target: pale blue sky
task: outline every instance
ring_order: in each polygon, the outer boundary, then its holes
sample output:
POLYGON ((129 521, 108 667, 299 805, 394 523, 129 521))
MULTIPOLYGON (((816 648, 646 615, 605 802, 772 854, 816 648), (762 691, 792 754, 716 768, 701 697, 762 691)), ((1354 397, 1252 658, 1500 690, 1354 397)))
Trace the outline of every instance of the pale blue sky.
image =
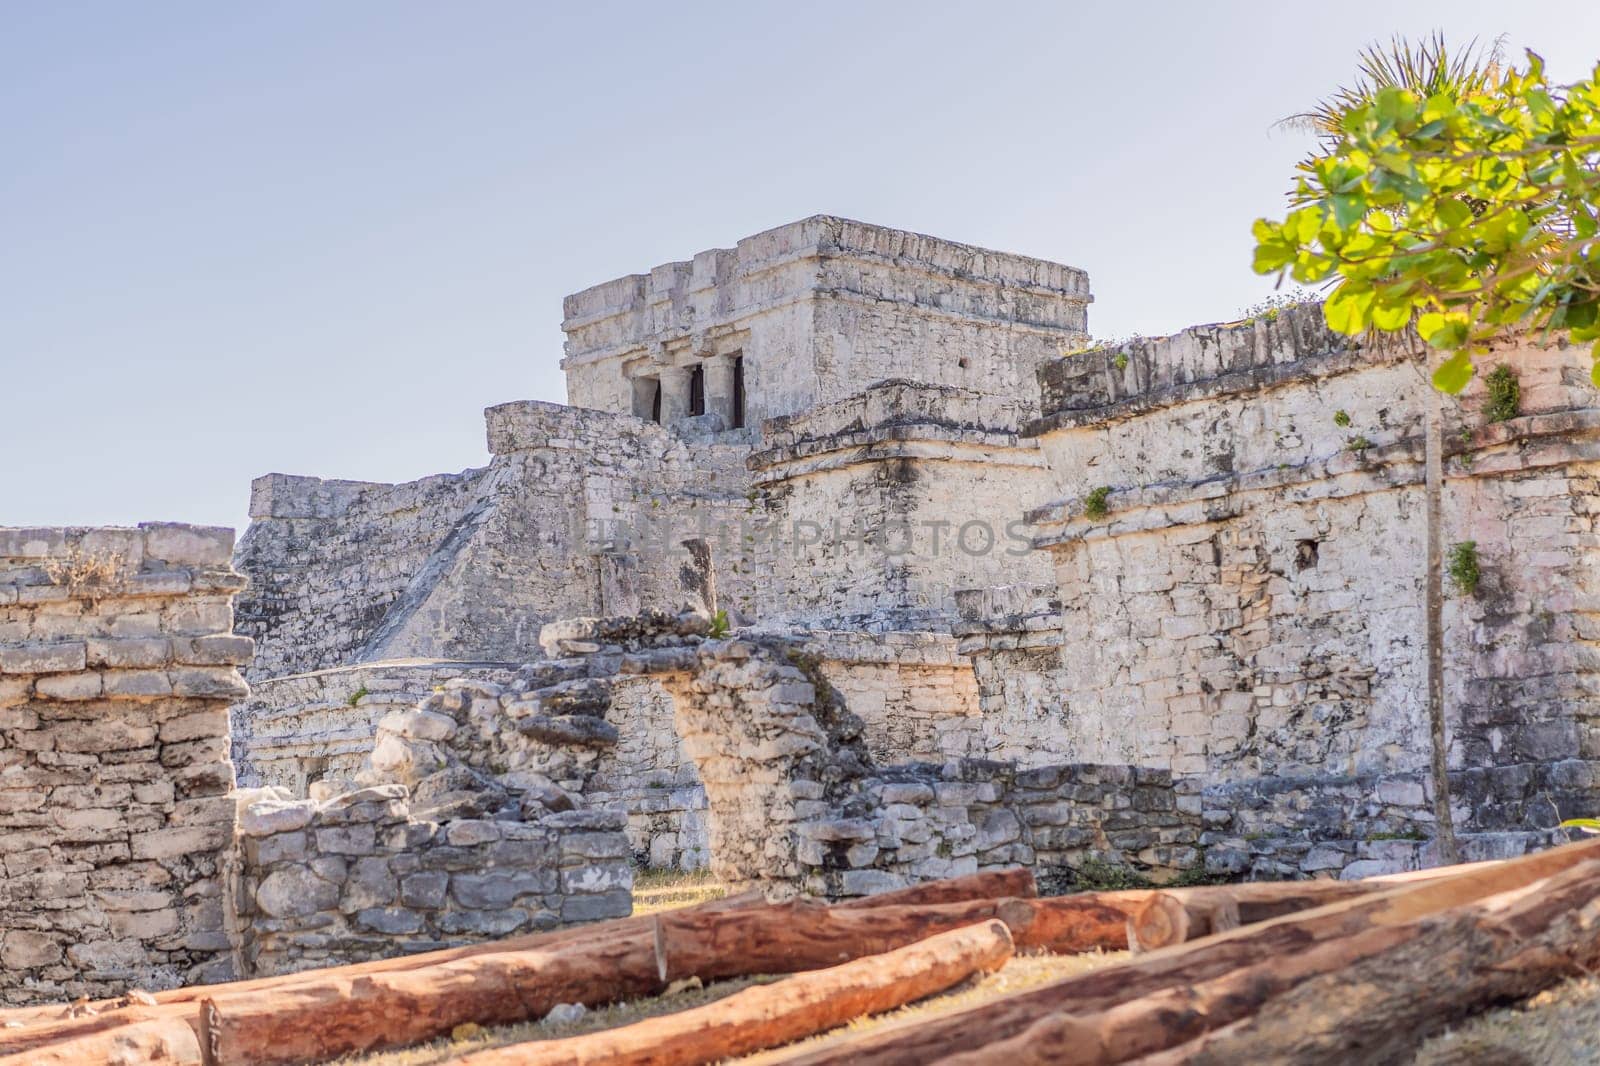
POLYGON ((466 2, 112 3, 0 0, 0 524, 130 523, 151 518, 242 525, 251 477, 270 471, 396 481, 485 462, 481 408, 517 398, 562 399, 560 301, 564 294, 818 212, 835 214, 1068 262, 1091 272, 1095 335, 1152 334, 1234 315, 1270 288, 1248 270, 1251 219, 1275 210, 1306 139, 1271 126, 1350 75, 1359 46, 1394 33, 1494 37, 1543 51, 1557 77, 1578 76, 1600 57, 1600 3, 1093 3, 604 3, 466 2))

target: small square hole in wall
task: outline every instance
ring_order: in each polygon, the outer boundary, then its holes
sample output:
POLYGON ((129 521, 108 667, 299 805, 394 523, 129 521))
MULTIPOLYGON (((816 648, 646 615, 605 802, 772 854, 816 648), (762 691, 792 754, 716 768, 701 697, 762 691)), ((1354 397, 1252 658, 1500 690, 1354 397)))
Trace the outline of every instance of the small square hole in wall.
POLYGON ((1318 559, 1318 541, 1314 539, 1306 539, 1297 541, 1296 554, 1296 572, 1316 568, 1318 559))
POLYGON ((968 363, 967 358, 963 357, 958 360, 958 367, 963 370, 968 369, 968 363))

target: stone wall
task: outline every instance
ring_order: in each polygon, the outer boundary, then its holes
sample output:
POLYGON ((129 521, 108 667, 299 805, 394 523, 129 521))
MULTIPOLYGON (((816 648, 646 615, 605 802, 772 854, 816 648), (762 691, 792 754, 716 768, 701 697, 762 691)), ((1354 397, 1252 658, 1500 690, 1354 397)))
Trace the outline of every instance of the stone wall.
POLYGON ((1175 783, 1165 771, 1095 766, 1058 766, 1021 770, 1014 764, 964 758, 940 764, 878 765, 863 742, 865 728, 823 676, 819 662, 799 640, 764 633, 711 640, 701 619, 647 615, 629 618, 569 620, 547 626, 541 638, 553 665, 584 662, 586 675, 651 676, 670 693, 684 750, 694 761, 707 798, 711 869, 724 881, 838 896, 1017 863, 1068 868, 1092 859, 1137 867, 1160 877, 1198 866, 1201 804, 1198 785, 1175 783))
POLYGON ((238 567, 251 578, 249 590, 239 598, 237 630, 256 639, 259 651, 250 671, 252 681, 339 665, 356 657, 415 583, 426 583, 437 547, 454 533, 460 538, 482 518, 485 468, 395 485, 269 474, 252 482, 249 514, 252 521, 238 547, 238 567))
POLYGON ((279 787, 296 797, 308 797, 314 784, 329 795, 352 790, 372 751, 379 722, 392 712, 411 710, 446 681, 457 677, 503 683, 510 682, 515 664, 409 660, 387 660, 268 679, 254 683, 249 697, 231 708, 233 755, 240 787, 279 787))
POLYGON ((811 630, 801 637, 803 652, 818 661, 818 671, 862 723, 864 741, 872 757, 881 764, 908 761, 940 762, 946 759, 987 754, 978 690, 971 662, 958 652, 956 639, 945 633, 915 632, 864 633, 811 630))
MULTIPOLYGON (((1313 305, 1263 319, 1068 357, 1040 372, 1046 412, 1027 432, 1040 441, 1063 499, 1030 515, 1055 563, 1055 581, 1046 588, 969 594, 961 630, 979 682, 985 721, 997 734, 1023 737, 1034 755, 1162 768, 1204 784, 1208 799, 1208 859, 1229 869, 1313 872, 1371 860, 1369 843, 1398 854, 1394 837, 1431 837, 1424 688, 1421 400, 1427 387, 1403 345, 1363 349, 1328 333, 1313 305), (1087 496, 1104 487, 1105 515, 1088 514, 1087 496)), ((1481 362, 1510 367, 1522 384, 1521 416, 1488 425, 1481 381, 1446 409, 1445 544, 1474 540, 1485 577, 1475 596, 1452 595, 1446 607, 1452 769, 1463 774, 1456 821, 1493 851, 1543 841, 1555 819, 1593 810, 1594 792, 1558 783, 1591 778, 1596 752, 1592 665, 1580 647, 1595 615, 1594 576, 1583 560, 1596 532, 1590 501, 1600 453, 1600 420, 1579 352, 1509 345, 1481 362)))
POLYGON ((558 924, 625 916, 631 911, 631 876, 621 814, 595 810, 541 811, 528 819, 516 803, 478 817, 431 818, 412 814, 405 786, 384 784, 318 802, 266 795, 241 809, 239 850, 230 871, 236 900, 240 973, 261 976, 387 957, 551 928, 558 924))
POLYGON ((783 625, 885 631, 948 632, 957 589, 1025 580, 1048 580, 1048 559, 1032 549, 1025 513, 1050 499, 1051 483, 1041 451, 1017 435, 1020 407, 974 391, 888 380, 851 397, 803 414, 770 421, 763 428, 763 447, 748 460, 769 527, 779 533, 751 616, 783 625))
MULTIPOLYGON (((753 511, 744 464, 748 446, 690 441, 632 417, 538 402, 504 404, 486 411, 489 467, 393 486, 268 475, 253 485, 251 526, 239 548, 238 565, 253 581, 240 603, 240 624, 264 649, 251 675, 254 681, 366 662, 412 658, 522 662, 536 651, 539 626, 553 618, 698 603, 704 591, 684 574, 692 558, 683 541, 737 528, 753 511)), ((719 586, 731 604, 749 603, 752 569, 727 558, 742 542, 729 532, 714 563, 719 586)))
POLYGON ((228 757, 228 704, 248 693, 236 668, 250 659, 251 640, 232 634, 231 600, 244 582, 230 568, 231 530, 151 523, 135 529, 0 529, 0 1005, 115 995, 130 987, 158 989, 231 976, 220 866, 234 830, 233 773, 228 757))

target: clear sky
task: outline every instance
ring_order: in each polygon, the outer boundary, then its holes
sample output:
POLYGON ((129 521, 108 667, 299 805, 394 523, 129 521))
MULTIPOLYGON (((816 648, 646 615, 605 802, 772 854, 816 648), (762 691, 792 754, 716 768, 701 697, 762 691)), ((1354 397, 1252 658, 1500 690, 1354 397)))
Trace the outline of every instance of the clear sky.
POLYGON ((789 3, 309 2, 0 0, 0 525, 125 523, 156 519, 243 525, 250 478, 271 471, 394 482, 485 462, 481 408, 517 398, 561 400, 561 296, 815 213, 835 214, 1070 263, 1091 272, 1095 335, 1153 334, 1233 316, 1270 290, 1248 270, 1251 219, 1275 210, 1307 138, 1272 126, 1350 77, 1359 46, 1394 34, 1496 37, 1543 52, 1557 77, 1578 77, 1600 56, 1600 2, 1206 3, 807 2, 789 3))

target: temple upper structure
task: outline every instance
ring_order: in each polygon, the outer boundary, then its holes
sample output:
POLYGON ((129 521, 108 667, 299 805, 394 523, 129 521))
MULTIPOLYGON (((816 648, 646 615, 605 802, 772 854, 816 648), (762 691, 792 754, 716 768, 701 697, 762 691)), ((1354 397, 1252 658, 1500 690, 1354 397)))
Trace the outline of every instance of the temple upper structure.
POLYGON ((1072 267, 819 214, 742 240, 734 248, 705 250, 692 258, 600 284, 565 298, 567 400, 575 406, 628 414, 667 425, 694 417, 712 432, 753 428, 766 418, 797 414, 856 394, 878 381, 899 379, 958 388, 978 395, 1027 401, 1036 395, 1033 376, 1042 364, 1084 343, 1090 291, 1087 273, 1072 267))

